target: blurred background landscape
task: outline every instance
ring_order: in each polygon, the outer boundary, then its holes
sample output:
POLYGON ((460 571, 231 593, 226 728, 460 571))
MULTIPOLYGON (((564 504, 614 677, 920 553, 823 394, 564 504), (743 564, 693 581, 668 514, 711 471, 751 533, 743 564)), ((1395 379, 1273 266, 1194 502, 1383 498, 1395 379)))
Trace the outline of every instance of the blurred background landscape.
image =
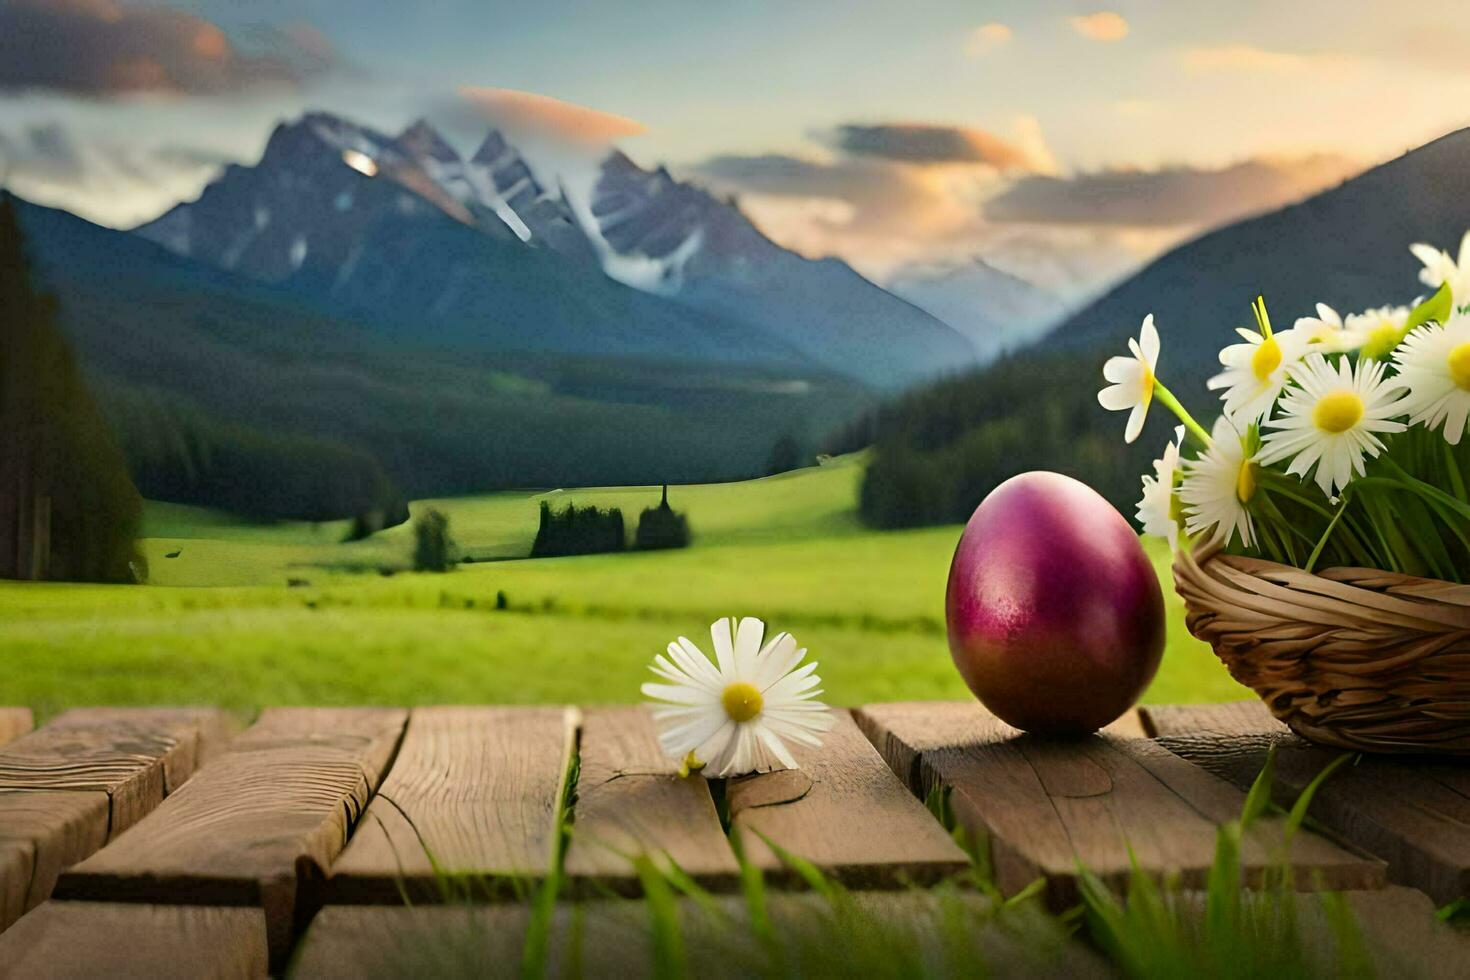
MULTIPOLYGON (((843 3, 399 4, 366 15, 346 1, 146 4, 106 0, 0 0, 0 410, 11 451, 0 468, 0 575, 0 604, 0 699, 50 711, 77 702, 222 701, 243 711, 268 702, 631 700, 651 655, 723 614, 759 614, 813 648, 835 702, 964 695, 946 653, 941 596, 959 525, 992 487, 1022 470, 1053 469, 1085 480, 1131 517, 1139 480, 1169 428, 1157 417, 1132 448, 1096 401, 1101 362, 1155 313, 1169 387, 1203 411, 1216 353, 1260 293, 1285 325, 1323 300, 1344 312, 1415 298, 1414 241, 1454 249, 1470 220, 1470 86, 1456 6, 1439 1, 1392 13, 1373 3, 1080 5, 1067 3, 843 3)), ((1182 626, 1162 550, 1152 552, 1172 603, 1170 649, 1150 700, 1223 700, 1242 691, 1182 626)))

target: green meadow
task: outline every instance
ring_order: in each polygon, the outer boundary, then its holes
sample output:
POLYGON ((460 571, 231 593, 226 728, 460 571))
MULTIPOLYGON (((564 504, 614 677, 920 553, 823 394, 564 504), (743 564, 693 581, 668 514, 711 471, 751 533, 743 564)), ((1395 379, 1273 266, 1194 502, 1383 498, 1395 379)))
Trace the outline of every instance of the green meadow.
MULTIPOLYGON (((0 702, 31 705, 44 716, 75 704, 216 703, 247 714, 266 704, 411 704, 441 702, 613 702, 637 700, 647 664, 674 636, 685 634, 707 647, 708 623, 721 615, 756 615, 794 634, 819 662, 828 699, 843 705, 881 699, 960 698, 969 695, 951 665, 944 634, 943 591, 959 525, 891 533, 868 530, 854 516, 862 457, 843 457, 812 468, 745 483, 673 487, 670 502, 689 514, 696 544, 684 551, 527 560, 541 500, 621 506, 631 529, 641 508, 658 503, 657 487, 506 493, 414 503, 443 510, 465 563, 446 575, 407 572, 413 531, 403 526, 345 544, 346 522, 253 524, 219 513, 165 504, 149 504, 142 548, 151 567, 148 586, 0 583, 0 702)), ((1178 599, 1168 587, 1170 646, 1147 701, 1205 701, 1246 697, 1205 646, 1186 634, 1178 599)), ((1167 549, 1150 548, 1167 587, 1167 549)))

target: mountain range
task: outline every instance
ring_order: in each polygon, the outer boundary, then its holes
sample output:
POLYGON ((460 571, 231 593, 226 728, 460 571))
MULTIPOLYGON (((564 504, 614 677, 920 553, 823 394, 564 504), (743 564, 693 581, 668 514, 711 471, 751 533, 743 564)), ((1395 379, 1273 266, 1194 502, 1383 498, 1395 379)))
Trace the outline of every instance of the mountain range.
POLYGON ((438 347, 492 352, 674 357, 784 367, 817 367, 886 391, 974 362, 975 352, 953 329, 859 276, 840 260, 807 260, 772 243, 732 206, 659 170, 646 172, 617 150, 603 161, 586 215, 579 216, 560 187, 544 188, 529 165, 497 130, 466 160, 422 120, 393 138, 335 116, 315 112, 274 130, 257 165, 229 167, 194 201, 181 204, 135 232, 187 257, 279 286, 317 308, 438 347), (655 271, 636 281, 617 274, 631 262, 655 271))

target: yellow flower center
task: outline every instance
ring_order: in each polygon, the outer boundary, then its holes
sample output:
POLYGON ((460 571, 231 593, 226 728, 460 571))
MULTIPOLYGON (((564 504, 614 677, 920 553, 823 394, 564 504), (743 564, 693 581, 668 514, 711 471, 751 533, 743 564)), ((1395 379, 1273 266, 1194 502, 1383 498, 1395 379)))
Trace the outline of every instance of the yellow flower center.
POLYGON ((744 682, 737 682, 727 686, 722 695, 722 705, 729 718, 738 723, 747 722, 758 716, 763 708, 763 698, 760 691, 751 684, 744 682))
POLYGON ((1251 369, 1257 380, 1262 383, 1267 382, 1275 371, 1280 367, 1283 357, 1280 345, 1276 338, 1272 336, 1264 340, 1257 348, 1252 355, 1251 362, 1251 369))
POLYGON ((1353 390, 1339 390, 1326 395, 1318 401, 1313 411, 1313 423, 1319 430, 1333 434, 1341 433, 1354 427, 1364 415, 1364 405, 1360 396, 1353 390))
POLYGON ((1156 378, 1152 370, 1145 364, 1141 373, 1140 383, 1141 393, 1141 402, 1145 405, 1149 404, 1152 396, 1156 378))
POLYGON ((1397 347, 1403 338, 1403 330, 1391 321, 1385 320, 1370 331, 1362 347, 1363 355, 1371 359, 1384 360, 1392 350, 1397 347))
POLYGON ((1459 388, 1466 391, 1470 391, 1470 342, 1466 342, 1455 347, 1448 356, 1448 364, 1451 377, 1459 388))
POLYGON ((1236 496, 1242 504, 1248 503, 1256 491, 1255 467, 1254 463, 1248 461, 1241 464, 1238 474, 1236 485, 1236 496))

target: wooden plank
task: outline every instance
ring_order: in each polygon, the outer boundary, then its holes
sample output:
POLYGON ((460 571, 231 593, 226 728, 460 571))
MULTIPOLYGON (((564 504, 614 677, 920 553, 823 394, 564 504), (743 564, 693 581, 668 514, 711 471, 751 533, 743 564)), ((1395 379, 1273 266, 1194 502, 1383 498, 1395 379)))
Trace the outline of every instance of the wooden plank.
POLYGON ((887 887, 931 883, 969 868, 969 860, 945 831, 897 779, 845 711, 839 711, 834 729, 825 735, 820 750, 791 746, 801 769, 742 777, 728 781, 727 795, 732 831, 739 831, 748 859, 758 866, 775 872, 778 880, 793 882, 800 878, 784 866, 762 837, 845 883, 857 887, 887 887))
POLYGON ((254 980, 268 975, 264 917, 259 909, 52 901, 38 907, 0 937, 0 980, 30 980, 34 978, 89 980, 102 976, 115 980, 154 980, 161 977, 208 977, 217 980, 254 980))
POLYGON ((546 876, 555 861, 564 788, 576 732, 577 712, 565 707, 428 707, 413 710, 395 765, 332 873, 327 892, 331 902, 397 902, 406 894, 412 901, 444 900, 446 877, 458 877, 455 893, 475 897, 514 896, 526 883, 546 876))
POLYGON ((153 730, 181 731, 184 750, 168 754, 164 759, 166 792, 173 792, 196 771, 221 753, 241 728, 239 719, 224 710, 206 707, 135 707, 119 708, 87 706, 69 709, 52 720, 47 727, 66 728, 92 728, 118 726, 126 730, 145 734, 153 730))
POLYGON ((0 747, 31 731, 33 727, 33 716, 30 708, 14 707, 0 707, 0 747))
POLYGON ((229 724, 227 715, 212 709, 120 709, 80 709, 62 714, 48 724, 0 748, 0 789, 95 791, 105 792, 110 800, 108 837, 115 837, 157 806, 167 794, 181 785, 197 767, 201 745, 214 741, 229 724))
POLYGON ((704 777, 679 778, 679 761, 668 758, 659 746, 649 709, 642 706, 586 710, 580 742, 580 768, 571 841, 565 861, 565 873, 582 893, 610 892, 633 896, 641 891, 632 858, 638 854, 671 861, 707 889, 722 890, 738 886, 739 868, 722 826, 704 777))
MULTIPOLYGON (((1470 894, 1470 777, 1462 763, 1407 758, 1363 756, 1354 764, 1337 772, 1320 787, 1309 814, 1342 838, 1387 861, 1390 879, 1423 890, 1437 902, 1447 903, 1470 894)), ((1270 746, 1277 747, 1275 791, 1276 801, 1289 806, 1317 774, 1343 753, 1338 750, 1313 745, 1288 732, 1258 701, 1219 705, 1150 707, 1145 711, 1162 747, 1241 786, 1248 786, 1262 769, 1270 746)))
MULTIPOLYGON (((1338 928, 1342 920, 1327 909, 1328 896, 1321 894, 1296 894, 1288 907, 1276 906, 1279 912, 1289 908, 1294 916, 1300 950, 1308 964, 1304 975, 1325 977, 1357 975, 1455 980, 1465 976, 1465 965, 1470 959, 1470 934, 1438 920, 1433 902, 1416 889, 1391 885, 1381 889, 1343 892, 1333 897, 1342 899, 1353 924, 1349 944, 1360 946, 1370 970, 1350 970, 1343 961, 1344 943, 1338 928)), ((1201 892, 1188 892, 1170 897, 1186 921, 1204 922, 1208 898, 1201 892)), ((1273 895, 1268 900, 1274 904, 1279 900, 1273 895)))
MULTIPOLYGON (((1391 886, 1378 891, 1348 892, 1345 896, 1361 931, 1378 977, 1418 977, 1427 980, 1462 980, 1470 959, 1470 934, 1440 921, 1436 916, 1434 903, 1422 893, 1412 888, 1391 886)), ((1325 923, 1317 924, 1314 917, 1313 923, 1325 933, 1331 928, 1325 923)))
MULTIPOLYGON (((974 893, 910 891, 852 892, 851 905, 838 910, 816 893, 768 893, 765 907, 776 941, 768 946, 756 939, 745 900, 734 896, 715 897, 707 906, 682 898, 673 905, 681 941, 665 975, 739 979, 753 976, 986 975, 1000 978, 1050 976, 1087 978, 1111 975, 1099 958, 1066 935, 1054 920, 1029 907, 1010 909, 1001 917, 984 897, 974 893)), ((514 974, 522 961, 530 916, 524 905, 467 906, 328 906, 313 922, 305 937, 292 976, 301 980, 328 980, 332 978, 463 977, 514 974)), ((658 976, 646 902, 614 898, 558 905, 547 936, 544 976, 658 976)))
MULTIPOLYGON (((1000 722, 976 703, 934 702, 867 706, 856 713, 865 730, 892 766, 920 795, 947 786, 954 815, 975 839, 988 843, 994 875, 1003 892, 1014 893, 1039 877, 1047 878, 1049 900, 1058 907, 1075 901, 1078 861, 1107 882, 1120 886, 1131 872, 1133 860, 1158 877, 1176 880, 1184 887, 1203 887, 1213 860, 1217 825, 1239 814, 1244 795, 1226 783, 1162 751, 1149 740, 1098 736, 1069 740, 1048 740, 1025 735, 1000 722)), ((1316 835, 1302 832, 1293 840, 1290 858, 1298 887, 1359 888, 1380 886, 1385 878, 1382 863, 1349 852, 1316 835)), ((1242 863, 1247 883, 1258 884, 1280 855, 1281 824, 1264 819, 1243 845, 1242 863)))
POLYGON ((109 802, 106 793, 91 791, 22 791, 0 790, 0 932, 7 928, 26 911, 37 906, 49 896, 61 871, 96 851, 106 842, 109 802))
POLYGON ((0 930, 48 897, 61 871, 88 856, 161 802, 165 795, 182 785, 211 746, 223 740, 232 723, 226 714, 210 709, 135 709, 85 708, 68 711, 0 751, 0 930))
POLYGON ((121 900, 175 904, 257 905, 264 907, 273 964, 279 966, 290 947, 298 913, 309 914, 324 874, 341 849, 393 755, 408 714, 402 710, 374 708, 269 709, 215 761, 128 832, 60 877, 57 897, 109 901, 121 900))

